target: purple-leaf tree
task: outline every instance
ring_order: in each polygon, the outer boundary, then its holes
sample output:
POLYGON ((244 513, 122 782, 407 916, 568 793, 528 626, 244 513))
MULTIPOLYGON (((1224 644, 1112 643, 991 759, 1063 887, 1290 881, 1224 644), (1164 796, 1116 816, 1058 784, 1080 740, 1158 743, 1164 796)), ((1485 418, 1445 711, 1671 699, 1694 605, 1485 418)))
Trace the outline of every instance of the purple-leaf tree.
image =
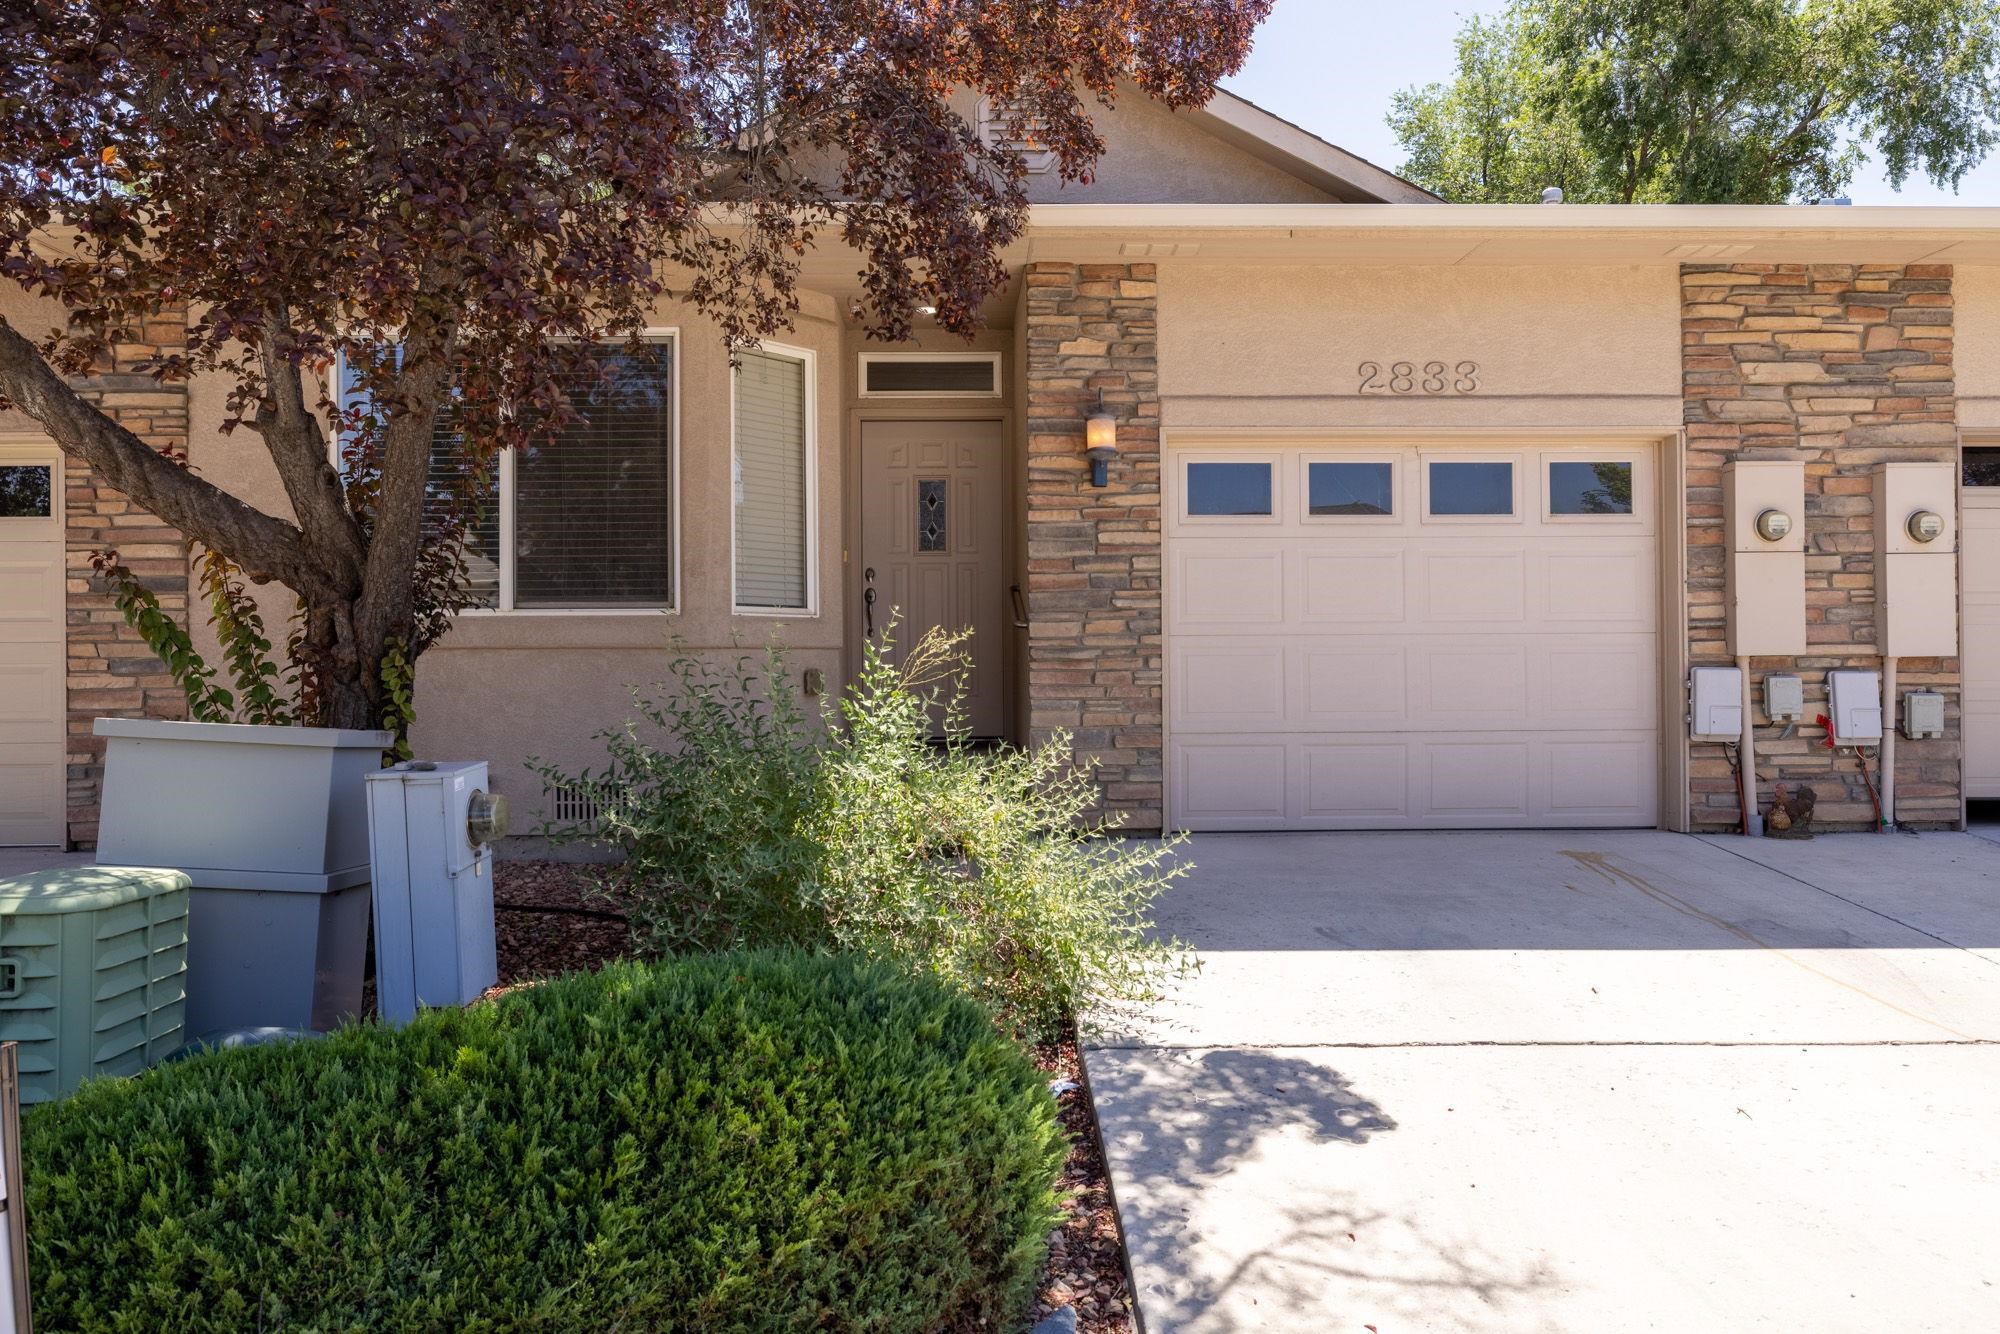
POLYGON ((1005 276, 997 256, 1025 222, 1021 167, 953 109, 955 90, 991 96, 1054 152, 1064 178, 1085 177, 1101 149, 1089 111, 1126 81, 1171 105, 1200 104, 1241 63, 1271 0, 436 0, 20 0, 0 10, 0 272, 65 310, 67 325, 44 337, 0 323, 0 399, 33 416, 68 454, 258 583, 280 582, 299 596, 300 662, 310 676, 311 722, 372 727, 384 714, 384 655, 416 655, 444 626, 461 566, 428 476, 439 410, 449 407, 469 475, 489 466, 498 451, 553 436, 571 412, 563 387, 591 366, 580 342, 635 337, 662 301, 691 303, 738 343, 783 330, 794 314, 800 255, 818 241, 853 248, 874 335, 904 337, 919 305, 950 330, 968 333, 1005 276), (282 481, 289 513, 265 513, 146 445, 72 388, 151 313, 187 311, 187 344, 147 367, 160 380, 227 376, 233 425, 260 437, 282 481), (336 360, 349 365, 367 406, 353 407, 327 387, 336 360), (350 466, 335 466, 331 429, 350 466))

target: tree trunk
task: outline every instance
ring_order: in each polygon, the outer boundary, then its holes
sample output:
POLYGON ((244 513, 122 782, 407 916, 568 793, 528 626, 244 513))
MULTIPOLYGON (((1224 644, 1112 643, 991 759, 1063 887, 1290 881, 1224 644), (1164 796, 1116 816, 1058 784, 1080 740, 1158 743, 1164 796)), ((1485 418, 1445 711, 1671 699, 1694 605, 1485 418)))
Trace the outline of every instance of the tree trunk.
POLYGON ((331 728, 374 729, 383 727, 386 696, 382 665, 393 641, 407 642, 407 628, 399 635, 376 637, 365 634, 362 608, 368 597, 365 592, 353 598, 308 602, 296 657, 305 674, 301 695, 302 715, 331 728))

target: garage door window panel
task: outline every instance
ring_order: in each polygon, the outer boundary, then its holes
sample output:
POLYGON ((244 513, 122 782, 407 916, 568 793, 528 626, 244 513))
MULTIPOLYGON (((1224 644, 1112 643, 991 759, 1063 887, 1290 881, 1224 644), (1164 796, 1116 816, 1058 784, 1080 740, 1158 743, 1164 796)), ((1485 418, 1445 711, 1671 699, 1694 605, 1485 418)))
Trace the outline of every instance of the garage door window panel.
POLYGON ((1545 516, 1553 520, 1630 520, 1637 516, 1635 487, 1638 471, 1629 459, 1554 458, 1545 463, 1546 505, 1545 516))
POLYGON ((1970 488, 2000 488, 2000 447, 1992 446, 1969 447, 1962 451, 1963 485, 1970 488))
POLYGON ((1518 518, 1517 467, 1513 460, 1479 459, 1430 459, 1425 461, 1426 519, 1453 521, 1506 521, 1518 518))
POLYGON ((1192 460, 1186 463, 1183 478, 1184 493, 1183 514, 1188 520, 1198 522, 1247 522, 1270 523, 1277 521, 1277 469, 1273 458, 1192 460))
POLYGON ((1336 521, 1377 521, 1396 518, 1396 497, 1395 464, 1387 458, 1361 458, 1336 460, 1310 459, 1305 462, 1306 519, 1313 522, 1336 521))
POLYGON ((50 465, 30 464, 26 465, 0 465, 0 519, 46 519, 53 515, 53 469, 50 465))

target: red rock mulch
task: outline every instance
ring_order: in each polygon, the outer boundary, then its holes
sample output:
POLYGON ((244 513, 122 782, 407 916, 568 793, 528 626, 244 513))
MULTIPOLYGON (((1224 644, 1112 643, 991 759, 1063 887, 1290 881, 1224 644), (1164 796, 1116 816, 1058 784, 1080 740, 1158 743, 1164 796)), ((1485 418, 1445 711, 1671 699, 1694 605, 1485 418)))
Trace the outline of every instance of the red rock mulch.
MULTIPOLYGON (((1130 1334, 1133 1327, 1125 1258, 1092 1109, 1072 1033, 1034 1053, 1038 1064, 1054 1079, 1072 1086, 1058 1094, 1059 1116, 1072 1145, 1059 1185, 1065 1196, 1063 1223, 1051 1236, 1049 1257, 1037 1299, 1037 1318, 1067 1304, 1077 1309, 1081 1334, 1130 1334)), ((616 906, 590 893, 596 877, 591 866, 550 862, 507 861, 496 864, 494 875, 500 983, 495 992, 509 990, 538 978, 594 967, 626 953, 626 926, 615 917, 616 906)))

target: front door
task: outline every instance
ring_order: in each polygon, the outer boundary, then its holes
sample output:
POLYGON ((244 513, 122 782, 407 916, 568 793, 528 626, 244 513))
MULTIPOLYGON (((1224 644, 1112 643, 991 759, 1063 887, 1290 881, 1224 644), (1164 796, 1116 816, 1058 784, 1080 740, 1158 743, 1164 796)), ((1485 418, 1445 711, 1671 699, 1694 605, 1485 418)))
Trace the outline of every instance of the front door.
POLYGON ((55 452, 20 453, 0 444, 0 846, 60 845, 65 841, 64 800, 65 617, 60 465, 55 452))
POLYGON ((861 633, 880 646, 892 615, 899 619, 892 656, 934 627, 972 632, 967 647, 972 660, 965 711, 971 736, 996 738, 1005 734, 1004 646, 1003 642, 1005 473, 1004 437, 999 421, 868 421, 861 426, 861 633))

